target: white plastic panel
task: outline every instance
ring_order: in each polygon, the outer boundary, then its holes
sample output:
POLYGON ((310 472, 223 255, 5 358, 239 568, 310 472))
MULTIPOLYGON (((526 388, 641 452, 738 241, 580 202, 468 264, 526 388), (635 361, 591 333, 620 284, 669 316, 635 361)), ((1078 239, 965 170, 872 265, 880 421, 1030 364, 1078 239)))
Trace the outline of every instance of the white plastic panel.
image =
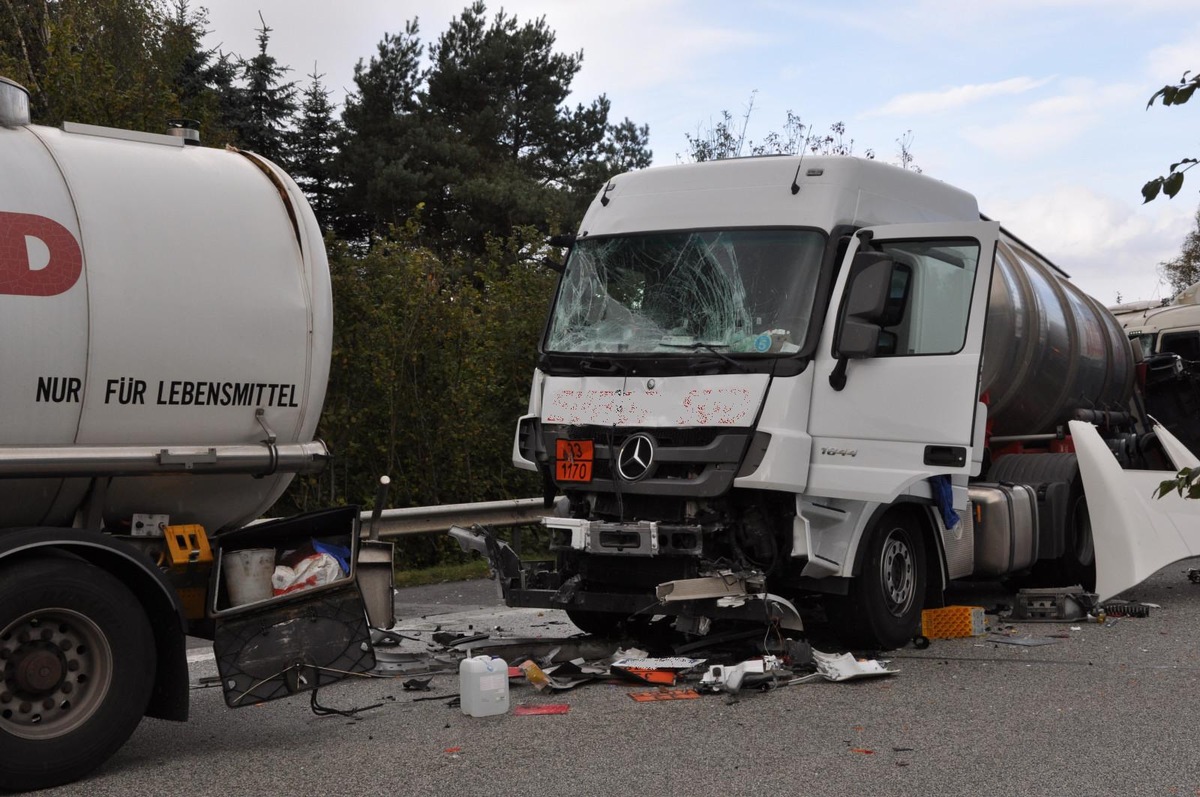
POLYGON ((698 427, 715 426, 748 427, 753 423, 766 391, 769 378, 766 374, 738 374, 695 377, 656 377, 651 379, 631 377, 566 377, 548 376, 545 381, 542 402, 542 419, 544 423, 636 427, 698 427))

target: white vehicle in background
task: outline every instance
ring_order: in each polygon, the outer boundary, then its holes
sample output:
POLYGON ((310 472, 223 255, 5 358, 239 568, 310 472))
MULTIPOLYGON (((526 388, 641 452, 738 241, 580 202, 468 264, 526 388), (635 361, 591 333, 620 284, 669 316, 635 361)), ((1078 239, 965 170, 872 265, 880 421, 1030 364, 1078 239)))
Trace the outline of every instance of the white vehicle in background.
POLYGON ((1145 402, 1148 413, 1174 433, 1191 450, 1200 450, 1200 355, 1200 282, 1183 290, 1171 300, 1136 302, 1109 307, 1131 341, 1140 347, 1147 369, 1145 402))
POLYGON ((1141 345, 1144 356, 1149 357, 1154 354, 1173 353, 1187 361, 1200 362, 1200 283, 1196 283, 1183 290, 1171 300, 1133 302, 1108 307, 1129 336, 1141 345))

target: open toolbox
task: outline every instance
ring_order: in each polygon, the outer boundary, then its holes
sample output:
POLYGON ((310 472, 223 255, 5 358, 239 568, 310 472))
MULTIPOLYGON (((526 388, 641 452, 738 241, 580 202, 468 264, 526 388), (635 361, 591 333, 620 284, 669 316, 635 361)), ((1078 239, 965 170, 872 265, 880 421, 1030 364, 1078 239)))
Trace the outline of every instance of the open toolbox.
POLYGON ((359 540, 359 507, 341 507, 250 526, 217 536, 209 614, 215 621, 214 650, 227 706, 236 707, 267 701, 334 683, 353 673, 369 671, 376 666, 363 599, 357 583, 356 563, 359 540))

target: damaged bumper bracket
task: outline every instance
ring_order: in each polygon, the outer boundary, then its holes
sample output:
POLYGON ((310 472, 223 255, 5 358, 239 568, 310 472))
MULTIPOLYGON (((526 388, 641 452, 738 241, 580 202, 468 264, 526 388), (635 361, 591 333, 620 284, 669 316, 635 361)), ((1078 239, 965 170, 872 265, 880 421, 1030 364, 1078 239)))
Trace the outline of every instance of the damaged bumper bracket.
POLYGON ((486 557, 497 574, 506 605, 516 608, 571 609, 634 615, 654 614, 758 621, 797 631, 803 630, 803 623, 795 606, 785 598, 762 591, 765 582, 760 572, 726 573, 706 577, 665 582, 657 586, 654 596, 643 593, 610 593, 583 589, 578 575, 569 579, 556 589, 537 589, 526 586, 525 572, 515 551, 484 526, 476 526, 470 529, 455 526, 448 531, 465 552, 475 551, 486 557))
POLYGON ((488 560, 491 567, 496 572, 504 599, 508 602, 510 590, 515 586, 522 585, 522 568, 519 556, 508 544, 498 539, 495 534, 485 527, 478 525, 468 529, 453 525, 448 532, 464 552, 478 552, 488 560))

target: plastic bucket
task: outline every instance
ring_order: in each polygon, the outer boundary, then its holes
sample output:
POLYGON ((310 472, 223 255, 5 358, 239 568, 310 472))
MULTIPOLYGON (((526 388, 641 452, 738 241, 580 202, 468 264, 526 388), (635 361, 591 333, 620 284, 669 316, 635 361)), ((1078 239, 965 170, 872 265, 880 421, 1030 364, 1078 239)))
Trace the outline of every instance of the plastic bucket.
POLYGON ((484 655, 465 659, 459 664, 461 709, 464 714, 475 717, 481 717, 507 713, 509 706, 508 666, 505 660, 484 655))
POLYGON ((247 549, 223 553, 223 568, 231 605, 235 606, 265 600, 273 597, 271 578, 275 567, 275 549, 247 549))

